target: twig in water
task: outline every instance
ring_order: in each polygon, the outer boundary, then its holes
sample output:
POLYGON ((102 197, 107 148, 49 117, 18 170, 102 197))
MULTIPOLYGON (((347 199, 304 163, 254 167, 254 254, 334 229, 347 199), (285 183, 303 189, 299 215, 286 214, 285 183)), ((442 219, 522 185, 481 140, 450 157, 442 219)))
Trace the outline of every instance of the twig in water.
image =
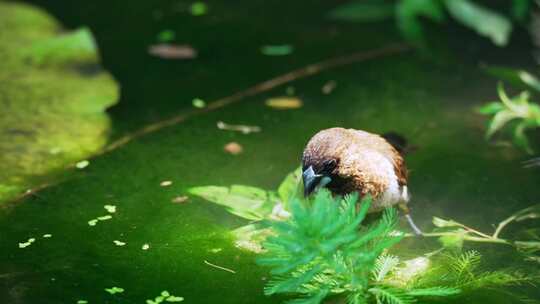
POLYGON ((235 274, 236 272, 233 270, 220 266, 216 265, 211 263, 206 260, 204 260, 204 263, 212 267, 219 269, 235 274))

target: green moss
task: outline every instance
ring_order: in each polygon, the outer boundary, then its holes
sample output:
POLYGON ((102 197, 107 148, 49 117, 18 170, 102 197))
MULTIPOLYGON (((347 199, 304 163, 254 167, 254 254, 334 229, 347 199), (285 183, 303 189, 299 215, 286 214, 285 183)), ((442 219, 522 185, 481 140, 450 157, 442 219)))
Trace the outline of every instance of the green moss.
POLYGON ((99 60, 91 33, 86 29, 61 34, 62 29, 54 19, 39 9, 26 5, 0 2, 0 52, 2 59, 0 63, 0 148, 0 203, 41 182, 48 175, 99 150, 106 142, 110 122, 104 110, 116 102, 118 95, 118 87, 110 74, 100 70, 99 60))

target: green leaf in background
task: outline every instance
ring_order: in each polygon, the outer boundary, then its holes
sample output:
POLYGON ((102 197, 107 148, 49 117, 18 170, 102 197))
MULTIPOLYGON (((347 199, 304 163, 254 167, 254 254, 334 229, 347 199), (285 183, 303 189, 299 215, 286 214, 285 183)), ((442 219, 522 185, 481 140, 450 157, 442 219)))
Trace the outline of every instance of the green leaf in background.
POLYGON ((540 92, 540 80, 533 75, 526 71, 521 69, 510 68, 497 66, 485 66, 484 69, 488 74, 493 76, 516 87, 521 88, 529 88, 533 89, 538 92, 540 92))
POLYGON ((531 5, 531 1, 529 0, 513 0, 511 10, 511 14, 513 18, 520 21, 524 21, 527 19, 528 15, 531 5))
POLYGON ((262 54, 266 55, 267 56, 283 56, 291 54, 294 50, 293 46, 288 44, 285 44, 281 45, 268 45, 262 46, 260 50, 262 54))
POLYGON ((484 105, 478 109, 478 112, 481 114, 487 115, 491 115, 496 113, 504 109, 504 105, 502 103, 498 102, 491 102, 489 103, 484 105))
POLYGON ((176 36, 176 35, 175 31, 171 30, 164 30, 159 33, 158 34, 156 38, 157 38, 157 41, 162 42, 170 42, 174 40, 176 36))
POLYGON ((206 14, 208 10, 208 7, 206 3, 201 1, 195 1, 190 7, 190 13, 194 16, 201 16, 206 14))
POLYGON ((395 5, 394 4, 384 0, 370 0, 366 1, 355 1, 343 4, 331 10, 327 15, 330 19, 354 22, 372 22, 381 21, 393 18, 394 16, 395 5))
POLYGON ((299 168, 292 172, 288 174, 279 186, 277 191, 280 199, 284 206, 284 207, 288 207, 288 203, 291 199, 296 197, 302 193, 300 189, 301 179, 301 166, 299 168))
POLYGON ((441 228, 444 227, 453 227, 460 226, 460 224, 452 220, 445 220, 441 218, 437 217, 433 217, 432 223, 437 227, 441 228))
POLYGON ((444 9, 439 1, 425 0, 403 0, 398 3, 396 7, 396 11, 397 25, 400 30, 408 40, 418 43, 421 43, 423 39, 422 25, 418 17, 425 17, 436 22, 441 22, 445 20, 444 9))
POLYGON ((486 8, 478 5, 471 1, 467 0, 445 0, 445 4, 450 14, 455 19, 464 25, 476 31, 480 35, 490 38, 493 43, 498 46, 503 46, 507 44, 512 30, 512 24, 505 16, 486 8))
POLYGON ((514 127, 513 134, 513 138, 514 144, 518 147, 522 149, 527 153, 529 154, 533 154, 534 153, 531 147, 530 146, 529 141, 525 133, 525 131, 527 127, 527 123, 524 121, 522 121, 514 127))
POLYGON ((510 121, 519 117, 519 116, 512 112, 508 111, 499 111, 493 118, 489 123, 487 132, 486 133, 486 139, 490 139, 495 133, 501 129, 510 121))
POLYGON ((234 185, 230 187, 212 186, 207 186, 195 187, 188 189, 188 192, 193 195, 199 196, 211 202, 227 207, 227 210, 231 213, 249 220, 261 220, 268 217, 271 213, 275 205, 278 201, 277 196, 272 192, 267 191, 254 187, 239 185, 234 185))

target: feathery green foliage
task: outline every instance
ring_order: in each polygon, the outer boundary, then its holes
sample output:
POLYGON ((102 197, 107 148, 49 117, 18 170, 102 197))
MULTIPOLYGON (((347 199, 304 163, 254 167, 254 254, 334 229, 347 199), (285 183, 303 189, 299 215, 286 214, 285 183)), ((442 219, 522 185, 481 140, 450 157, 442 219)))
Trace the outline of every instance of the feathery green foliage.
POLYGON ((365 218, 371 202, 369 196, 361 201, 357 212, 357 194, 334 198, 326 189, 321 189, 311 201, 293 199, 290 204, 292 217, 286 222, 273 222, 272 227, 275 234, 264 243, 267 252, 257 260, 259 264, 271 267, 272 278, 265 290, 266 295, 285 294, 300 296, 287 303, 319 303, 326 297, 332 295, 344 295, 347 299, 347 303, 355 304, 366 303, 403 304, 413 303, 417 297, 430 297, 455 295, 460 291, 455 288, 440 286, 412 289, 395 283, 399 262, 399 258, 383 253, 389 248, 401 240, 402 235, 394 230, 397 218, 395 209, 387 209, 379 220, 371 225, 365 226, 361 225, 365 218))

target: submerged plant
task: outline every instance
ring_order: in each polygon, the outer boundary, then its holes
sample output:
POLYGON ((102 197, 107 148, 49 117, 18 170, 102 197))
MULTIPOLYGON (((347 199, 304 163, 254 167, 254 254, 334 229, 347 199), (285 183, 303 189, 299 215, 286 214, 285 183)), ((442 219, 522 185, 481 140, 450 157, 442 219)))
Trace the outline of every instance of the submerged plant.
POLYGON ((397 265, 397 259, 382 255, 385 251, 401 240, 401 233, 394 231, 397 216, 395 209, 387 209, 376 223, 366 226, 359 225, 364 221, 371 202, 369 198, 362 199, 359 209, 356 213, 357 194, 335 199, 327 190, 320 190, 311 203, 296 199, 291 202, 291 218, 284 222, 275 222, 272 226, 275 235, 268 237, 264 245, 267 251, 264 255, 257 259, 258 263, 272 268, 271 273, 273 277, 265 289, 266 295, 279 294, 288 294, 300 296, 289 303, 319 303, 325 298, 332 295, 344 295, 349 303, 366 303, 371 302, 395 304, 412 302, 416 297, 427 296, 446 296, 456 294, 460 290, 449 287, 434 287, 410 289, 391 284, 386 281, 386 275, 397 265))
POLYGON ((486 132, 486 139, 490 139, 494 134, 502 129, 512 121, 517 121, 512 127, 513 140, 516 146, 520 147, 528 153, 534 153, 525 134, 526 130, 540 127, 540 105, 530 102, 530 92, 524 91, 518 95, 510 98, 505 91, 501 82, 497 89, 500 100, 499 102, 492 102, 485 105, 479 109, 479 113, 487 115, 493 115, 486 132))
POLYGON ((377 0, 356 0, 344 4, 332 10, 329 14, 330 18, 341 20, 363 22, 381 21, 391 18, 395 18, 398 28, 406 39, 420 45, 423 43, 423 29, 421 18, 425 18, 438 23, 445 22, 447 14, 466 27, 474 31, 479 35, 489 38, 496 46, 505 46, 508 42, 513 26, 512 21, 522 22, 526 20, 532 0, 511 0, 511 18, 507 16, 478 3, 480 1, 464 0, 401 0, 397 1, 377 0))

